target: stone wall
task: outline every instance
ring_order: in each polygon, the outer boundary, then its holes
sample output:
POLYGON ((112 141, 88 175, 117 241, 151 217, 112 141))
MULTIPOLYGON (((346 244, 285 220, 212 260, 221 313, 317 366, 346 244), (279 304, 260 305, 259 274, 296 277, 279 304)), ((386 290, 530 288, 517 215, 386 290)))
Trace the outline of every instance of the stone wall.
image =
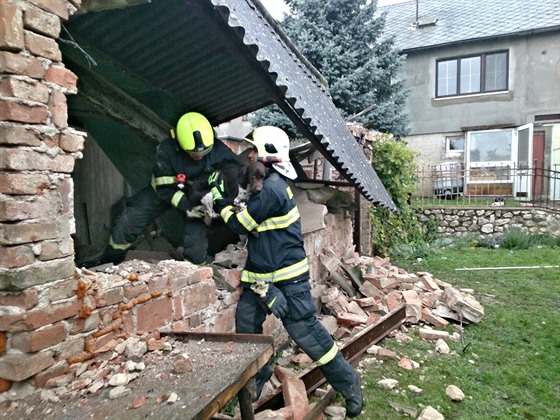
POLYGON ((560 214, 542 209, 511 207, 461 208, 426 208, 422 210, 420 218, 423 223, 434 220, 438 225, 438 235, 443 236, 454 236, 472 234, 482 237, 500 236, 506 229, 514 227, 521 228, 532 234, 549 234, 555 236, 560 236, 560 214))

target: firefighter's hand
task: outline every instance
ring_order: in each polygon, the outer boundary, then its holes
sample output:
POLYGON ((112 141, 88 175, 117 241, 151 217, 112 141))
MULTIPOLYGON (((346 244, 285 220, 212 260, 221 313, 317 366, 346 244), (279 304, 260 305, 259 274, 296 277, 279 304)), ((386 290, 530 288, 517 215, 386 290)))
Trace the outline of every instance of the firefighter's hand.
POLYGON ((199 207, 194 207, 194 208, 187 210, 186 213, 187 217, 192 218, 204 218, 206 215, 206 213, 203 208, 199 207))
POLYGON ((280 319, 287 315, 288 311, 288 306, 287 301, 285 297, 281 291, 275 286, 271 283, 257 283, 253 285, 252 284, 251 289, 260 296, 260 298, 267 306, 270 310, 276 317, 280 319))
POLYGON ((209 176, 208 180, 208 184, 210 188, 214 202, 224 199, 224 184, 223 180, 220 180, 220 171, 215 171, 209 176))

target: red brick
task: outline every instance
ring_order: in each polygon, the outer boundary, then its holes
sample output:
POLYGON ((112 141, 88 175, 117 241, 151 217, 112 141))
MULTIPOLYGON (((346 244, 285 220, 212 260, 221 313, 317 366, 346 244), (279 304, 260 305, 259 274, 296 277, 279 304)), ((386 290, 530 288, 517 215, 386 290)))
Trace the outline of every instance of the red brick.
POLYGON ((26 8, 23 18, 24 27, 33 31, 55 39, 59 37, 61 27, 61 23, 59 17, 53 14, 32 6, 26 8))
POLYGON ((45 106, 39 105, 33 105, 23 104, 16 102, 11 102, 0 100, 0 120, 4 120, 28 123, 36 123, 45 124, 47 121, 47 110, 45 106))
POLYGON ((34 33, 29 31, 25 31, 25 43, 26 49, 34 55, 48 59, 56 62, 60 62, 62 58, 60 50, 57 43, 54 39, 34 33))
POLYGON ((100 326, 100 317, 98 312, 94 312, 91 316, 85 319, 81 318, 75 319, 70 322, 70 334, 77 334, 92 331, 98 329, 100 326))
POLYGON ((38 331, 20 333, 12 335, 11 344, 12 348, 23 352, 30 353, 39 351, 53 346, 63 341, 67 336, 67 331, 64 325, 60 323, 56 324, 56 325, 42 329, 38 331))
POLYGON ((53 352, 49 350, 30 354, 17 354, 11 353, 3 355, 0 359, 0 377, 6 379, 14 381, 22 381, 48 368, 54 364, 53 352))
POLYGON ((213 272, 211 267, 194 267, 188 264, 181 262, 170 262, 167 264, 171 267, 170 273, 169 284, 172 290, 176 290, 181 289, 189 285, 212 280, 213 272))
POLYGON ((68 6, 64 0, 27 0, 31 3, 48 12, 55 14, 63 20, 68 20, 69 15, 68 6))
POLYGON ((113 289, 104 290, 96 296, 97 307, 114 305, 123 301, 123 287, 111 288, 113 289))
POLYGON ((0 193, 15 195, 39 195, 43 193, 43 191, 49 188, 51 184, 47 175, 39 174, 34 174, 31 177, 29 174, 13 173, 0 173, 0 193))
POLYGON ((0 355, 4 354, 6 350, 7 341, 7 337, 5 332, 1 331, 0 332, 0 355))
POLYGON ((30 77, 36 79, 40 79, 44 77, 45 69, 41 60, 35 57, 29 57, 5 51, 0 51, 0 73, 15 74, 30 77))
POLYGON ((49 158, 46 154, 30 150, 23 150, 16 148, 2 148, 0 155, 0 169, 15 170, 21 171, 28 170, 48 170, 49 158))
POLYGON ((0 378, 0 393, 6 392, 10 390, 12 386, 13 382, 5 379, 0 378))
POLYGON ((14 4, 3 0, 0 9, 0 49, 6 50, 21 51, 24 47, 23 20, 22 11, 14 4))
POLYGON ((30 309, 38 303, 38 294, 36 288, 29 288, 17 293, 6 293, 0 295, 0 306, 15 306, 24 309, 30 309))
POLYGON ((48 169, 54 172, 70 173, 74 170, 75 160, 71 155, 59 154, 49 161, 48 169))
MULTIPOLYGON (((0 266, 7 268, 13 268, 22 267, 31 264, 35 261, 35 256, 30 246, 14 246, 10 247, 0 247, 0 266)), ((1 302, 2 297, 0 297, 1 302)))
POLYGON ((48 239, 53 239, 59 236, 55 220, 53 223, 26 223, 8 224, 0 225, 0 243, 4 245, 14 245, 35 242, 48 239))
POLYGON ((68 126, 68 121, 67 103, 66 96, 59 90, 53 88, 51 95, 49 103, 49 108, 51 115, 51 120, 56 126, 60 128, 64 128, 68 126))
POLYGON ((212 332, 217 333, 231 333, 235 332, 235 308, 232 307, 219 312, 215 323, 212 329, 212 332))
POLYGON ((184 317, 183 308, 183 298, 181 295, 177 295, 173 297, 173 312, 174 316, 173 319, 175 320, 179 320, 183 318, 184 317))
POLYGON ((205 282, 192 285, 185 290, 183 305, 185 315, 189 315, 198 310, 205 308, 216 301, 216 291, 214 282, 205 282))
POLYGON ((127 311, 122 313, 122 330, 126 333, 131 334, 135 334, 136 332, 135 328, 134 327, 134 319, 133 315, 131 311, 127 311))
POLYGON ((155 291, 160 291, 167 292, 168 286, 168 276, 166 275, 162 275, 160 276, 152 277, 148 282, 148 287, 150 292, 155 291))
POLYGON ((44 103, 48 103, 49 93, 48 88, 44 85, 40 83, 33 83, 23 80, 17 79, 13 77, 4 78, 0 83, 0 95, 5 97, 25 100, 35 102, 44 103))
POLYGON ((48 241, 42 242, 41 247, 41 252, 38 258, 41 261, 48 261, 65 257, 72 255, 74 252, 73 242, 69 236, 63 240, 59 241, 48 241))
POLYGON ((8 330, 13 332, 22 331, 28 331, 35 330, 39 328, 77 315, 81 308, 81 302, 76 297, 66 302, 57 304, 50 304, 47 308, 35 309, 27 312, 25 318, 11 326, 8 330))
POLYGON ((148 292, 148 286, 144 283, 140 283, 142 284, 134 284, 130 286, 125 287, 124 292, 124 297, 127 299, 132 299, 139 296, 144 293, 148 292))
POLYGON ((29 129, 24 126, 20 125, 8 125, 6 126, 0 126, 0 144, 12 145, 35 146, 41 146, 41 139, 39 134, 36 130, 29 129))
POLYGON ((60 300, 69 298, 76 295, 78 284, 76 280, 74 278, 62 281, 55 284, 49 287, 48 292, 49 301, 54 302, 60 300))
POLYGON ((46 81, 57 85, 67 89, 73 92, 77 92, 77 81, 78 77, 70 70, 66 68, 61 65, 51 65, 47 70, 45 76, 46 81))
POLYGON ((78 152, 84 150, 84 138, 82 135, 66 133, 62 133, 60 137, 59 144, 62 149, 67 152, 78 152))
POLYGON ((303 419, 309 410, 309 404, 305 385, 303 381, 294 376, 285 376, 282 380, 282 392, 285 406, 292 407, 294 419, 303 419))
POLYGON ((44 387, 48 380, 54 378, 64 375, 71 372, 71 368, 66 364, 57 364, 46 370, 41 372, 34 376, 33 380, 36 388, 40 388, 44 387))
POLYGON ((342 312, 337 315, 337 320, 340 325, 348 327, 364 324, 367 322, 368 317, 364 315, 359 315, 347 312, 342 312))
POLYGON ((17 197, 13 198, 9 197, 0 198, 0 222, 10 222, 27 220, 40 218, 44 216, 45 210, 49 208, 49 201, 44 197, 34 197, 30 199, 22 197, 17 197))
POLYGON ((80 354, 84 351, 84 344, 85 340, 82 336, 71 340, 67 340, 63 342, 56 347, 56 352, 55 361, 65 361, 70 358, 76 356, 80 354))
POLYGON ((155 331, 162 327, 171 323, 172 319, 172 299, 165 297, 146 302, 146 303, 137 306, 137 333, 141 334, 155 331))
POLYGON ((94 353, 100 353, 110 351, 115 347, 118 343, 116 339, 120 336, 121 332, 119 331, 117 332, 113 331, 94 340, 94 347, 93 349, 94 353))
POLYGON ((237 289, 240 285, 241 281, 241 276, 242 270, 240 269, 226 269, 221 271, 221 273, 224 277, 224 279, 233 289, 237 289))

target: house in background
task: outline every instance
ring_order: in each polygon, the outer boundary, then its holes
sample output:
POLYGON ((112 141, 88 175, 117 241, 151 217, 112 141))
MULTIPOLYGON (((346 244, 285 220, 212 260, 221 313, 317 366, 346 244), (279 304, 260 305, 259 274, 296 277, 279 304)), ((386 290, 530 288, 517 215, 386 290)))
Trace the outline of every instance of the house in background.
MULTIPOLYGON (((560 182, 553 177, 560 168, 560 10, 558 0, 467 0, 447 2, 439 0, 410 0, 379 8, 379 12, 386 13, 385 35, 395 37, 397 47, 407 56, 402 76, 410 93, 407 103, 411 131, 406 140, 411 149, 420 153, 417 159, 419 168, 451 168, 455 163, 464 170, 465 194, 491 195, 495 191, 502 195, 528 199, 537 196, 560 200, 560 182)), ((418 194, 433 194, 428 187, 418 194)))

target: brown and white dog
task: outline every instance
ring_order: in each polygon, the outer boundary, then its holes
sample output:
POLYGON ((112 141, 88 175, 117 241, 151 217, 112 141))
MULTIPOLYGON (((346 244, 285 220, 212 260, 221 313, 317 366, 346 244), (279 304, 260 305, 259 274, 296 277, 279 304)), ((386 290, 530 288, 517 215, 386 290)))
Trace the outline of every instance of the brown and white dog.
MULTIPOLYGON (((266 169, 263 163, 259 162, 254 162, 237 167, 231 167, 220 170, 218 184, 223 181, 224 189, 224 197, 229 203, 235 207, 242 208, 250 196, 261 191, 266 173, 266 169)), ((213 209, 213 198, 206 178, 193 181, 188 190, 189 198, 193 206, 193 210, 198 210, 203 209, 206 215, 204 218, 205 223, 210 224, 212 219, 220 217, 213 209)), ((195 217, 200 217, 198 212, 189 211, 186 216, 195 217)))

